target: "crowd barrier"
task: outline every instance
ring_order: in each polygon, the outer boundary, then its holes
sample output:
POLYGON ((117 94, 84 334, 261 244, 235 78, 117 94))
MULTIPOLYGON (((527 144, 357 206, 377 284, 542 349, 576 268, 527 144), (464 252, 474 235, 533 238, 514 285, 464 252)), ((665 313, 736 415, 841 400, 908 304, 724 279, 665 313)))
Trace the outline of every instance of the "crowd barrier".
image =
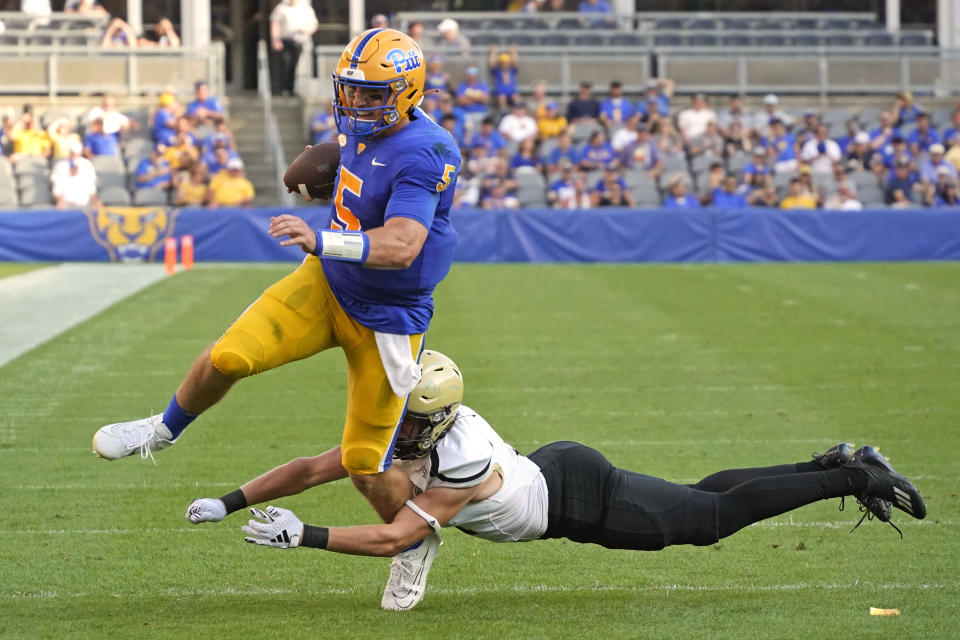
MULTIPOLYGON (((456 260, 470 262, 696 262, 803 261, 960 260, 960 210, 882 210, 858 212, 765 210, 761 209, 645 210, 606 209, 573 211, 539 210, 503 211, 462 210, 451 215, 460 238, 456 260)), ((36 211, 0 212, 0 261, 160 261, 166 237, 193 236, 196 261, 296 261, 302 255, 298 248, 283 248, 265 232, 270 218, 288 209, 223 210, 109 207, 91 211, 36 211)), ((295 211, 314 226, 320 225, 327 212, 320 208, 295 211)))

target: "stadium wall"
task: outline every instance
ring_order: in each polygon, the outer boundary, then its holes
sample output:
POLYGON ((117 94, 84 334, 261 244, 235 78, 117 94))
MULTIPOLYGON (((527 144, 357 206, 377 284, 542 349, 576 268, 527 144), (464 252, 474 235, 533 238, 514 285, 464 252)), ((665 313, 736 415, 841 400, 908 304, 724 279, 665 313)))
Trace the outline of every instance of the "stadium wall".
MULTIPOLYGON (((882 210, 858 212, 760 210, 756 209, 648 210, 609 209, 570 211, 544 210, 498 211, 464 210, 452 214, 460 239, 456 260, 470 262, 709 262, 792 261, 960 260, 960 212, 939 210, 882 210)), ((265 232, 270 218, 288 210, 280 209, 224 210, 108 207, 97 211, 60 211, 0 212, 0 261, 162 261, 164 239, 192 235, 197 261, 297 261, 302 254, 297 248, 283 248, 265 232)), ((302 209, 296 212, 314 226, 320 226, 326 211, 302 209)))

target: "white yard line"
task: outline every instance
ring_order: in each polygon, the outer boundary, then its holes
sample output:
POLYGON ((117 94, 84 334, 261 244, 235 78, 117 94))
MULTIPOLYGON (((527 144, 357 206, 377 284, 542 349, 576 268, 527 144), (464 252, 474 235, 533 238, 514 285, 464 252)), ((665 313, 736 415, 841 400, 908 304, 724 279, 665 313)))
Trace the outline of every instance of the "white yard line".
MULTIPOLYGON (((914 583, 878 583, 855 581, 848 583, 799 583, 756 585, 727 584, 723 585, 673 584, 639 586, 597 585, 579 586, 520 584, 485 587, 428 588, 428 593, 435 595, 465 595, 519 593, 575 593, 608 592, 643 593, 668 592, 791 592, 807 590, 864 590, 909 591, 957 589, 960 585, 956 582, 914 583)), ((31 592, 0 592, 0 600, 85 598, 92 597, 135 598, 164 596, 181 598, 186 597, 242 597, 272 595, 342 595, 375 593, 373 589, 356 587, 330 589, 233 588, 215 589, 171 589, 142 592, 115 593, 65 592, 50 590, 31 592)))
POLYGON ((76 263, 47 267, 0 279, 0 367, 135 293, 165 277, 163 265, 143 265, 76 263))

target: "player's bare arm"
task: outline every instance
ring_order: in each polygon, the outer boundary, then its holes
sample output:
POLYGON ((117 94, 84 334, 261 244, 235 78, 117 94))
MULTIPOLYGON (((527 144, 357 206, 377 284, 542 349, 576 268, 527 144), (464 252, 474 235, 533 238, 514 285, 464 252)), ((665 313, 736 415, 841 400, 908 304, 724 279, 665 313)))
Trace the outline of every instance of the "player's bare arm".
MULTIPOLYGON (((382 227, 375 228, 365 232, 369 242, 369 252, 363 264, 368 267, 394 269, 404 269, 409 267, 419 254, 427 237, 428 229, 416 220, 399 216, 395 216, 387 220, 382 227)), ((289 213, 271 218, 268 231, 272 237, 278 238, 287 237, 280 242, 281 246, 299 246, 305 253, 317 254, 317 232, 302 219, 289 213)))
POLYGON ((478 485, 462 489, 439 487, 430 489, 405 505, 390 524, 368 525, 338 528, 328 528, 306 525, 290 510, 268 507, 265 513, 255 508, 250 511, 258 519, 252 519, 243 528, 247 542, 281 548, 291 548, 297 546, 310 546, 344 554, 389 557, 394 556, 427 537, 435 527, 442 527, 468 503, 485 499, 497 491, 503 481, 498 473, 492 473, 488 479, 478 485), (418 509, 410 507, 410 502, 418 509))

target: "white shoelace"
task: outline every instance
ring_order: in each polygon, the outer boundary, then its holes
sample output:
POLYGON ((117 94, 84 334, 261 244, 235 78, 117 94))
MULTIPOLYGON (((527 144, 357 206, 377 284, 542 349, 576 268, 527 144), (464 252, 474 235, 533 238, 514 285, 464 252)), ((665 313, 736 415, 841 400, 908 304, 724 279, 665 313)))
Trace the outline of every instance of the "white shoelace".
POLYGON ((139 449, 140 457, 145 460, 149 457, 155 466, 158 466, 152 454, 152 449, 151 444, 154 440, 158 442, 172 443, 172 440, 159 437, 153 419, 145 425, 125 430, 121 432, 120 436, 128 450, 139 449))

